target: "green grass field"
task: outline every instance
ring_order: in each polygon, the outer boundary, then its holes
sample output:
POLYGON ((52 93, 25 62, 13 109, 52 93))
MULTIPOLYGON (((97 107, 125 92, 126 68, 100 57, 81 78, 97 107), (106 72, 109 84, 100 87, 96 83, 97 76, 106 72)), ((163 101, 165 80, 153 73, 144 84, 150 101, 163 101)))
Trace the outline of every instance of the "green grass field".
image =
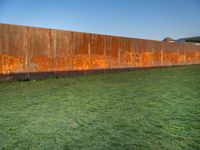
POLYGON ((132 71, 128 72, 86 75, 56 79, 48 79, 37 81, 22 81, 0 82, 0 149, 48 149, 103 149, 181 149, 200 149, 200 65, 195 65, 184 67, 174 67, 132 71))

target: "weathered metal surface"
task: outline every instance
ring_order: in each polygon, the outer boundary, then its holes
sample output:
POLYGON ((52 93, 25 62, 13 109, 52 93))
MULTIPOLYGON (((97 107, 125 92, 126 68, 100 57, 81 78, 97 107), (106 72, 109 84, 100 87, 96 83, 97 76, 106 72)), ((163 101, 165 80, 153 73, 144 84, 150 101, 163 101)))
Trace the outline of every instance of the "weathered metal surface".
POLYGON ((88 72, 91 70, 106 70, 128 68, 164 66, 179 65, 200 64, 200 46, 192 44, 169 43, 157 41, 140 39, 129 38, 113 36, 102 35, 83 33, 58 30, 47 29, 12 25, 0 24, 0 75, 3 76, 20 74, 21 73, 26 75, 21 78, 26 78, 30 75, 39 76, 47 76, 51 74, 60 75, 66 72, 88 72))
POLYGON ((5 74, 7 74, 11 72, 23 72, 25 69, 25 46, 23 41, 25 40, 25 32, 23 28, 16 26, 9 26, 1 25, 0 28, 0 62, 1 68, 0 73, 5 74), (13 44, 10 44, 11 43, 13 44))

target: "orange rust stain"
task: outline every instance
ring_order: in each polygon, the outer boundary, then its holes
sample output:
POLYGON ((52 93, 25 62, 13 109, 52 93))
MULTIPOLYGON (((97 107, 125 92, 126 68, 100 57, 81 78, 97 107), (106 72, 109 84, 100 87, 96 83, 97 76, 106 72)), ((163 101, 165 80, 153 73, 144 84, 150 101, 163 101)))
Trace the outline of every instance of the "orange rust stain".
MULTIPOLYGON (((98 68, 104 69, 108 68, 109 64, 109 57, 106 57, 106 55, 91 55, 90 58, 87 54, 85 55, 77 55, 65 57, 60 57, 50 58, 45 56, 39 55, 31 57, 31 62, 29 67, 30 71, 50 71, 54 70, 56 71, 79 70, 99 69, 98 68)), ((116 64, 118 65, 116 66, 121 67, 125 65, 128 65, 136 67, 147 67, 152 65, 156 65, 156 63, 161 64, 161 52, 158 52, 153 54, 149 51, 145 52, 146 51, 125 51, 122 55, 122 60, 121 64, 117 64, 117 59, 115 61, 115 66, 116 64)), ((196 63, 200 62, 200 53, 199 51, 195 52, 187 52, 187 55, 183 52, 180 53, 171 51, 172 52, 164 52, 163 59, 164 65, 169 65, 184 64, 186 60, 188 64, 192 63, 196 63)), ((24 61, 22 58, 5 55, 0 55, 0 66, 1 64, 0 72, 4 74, 8 74, 8 73, 20 71, 24 71, 24 67, 23 65, 24 61)), ((111 65, 111 67, 115 67, 113 66, 111 65)))
POLYGON ((132 52, 132 54, 133 66, 137 67, 142 66, 142 57, 141 52, 134 52, 136 51, 132 52))
POLYGON ((73 56, 69 58, 71 61, 73 71, 74 70, 86 70, 93 69, 104 68, 108 67, 108 59, 105 58, 105 56, 97 55, 93 55, 90 57, 87 55, 79 55, 77 56, 73 56))
POLYGON ((72 69, 75 70, 86 70, 90 69, 90 60, 88 55, 76 55, 78 56, 74 56, 70 57, 70 59, 72 63, 71 62, 72 65, 72 69))
POLYGON ((42 71, 40 72, 45 71, 51 71, 52 67, 52 59, 45 56, 42 56, 39 55, 31 57, 31 66, 35 69, 32 71, 42 71))
MULTIPOLYGON (((118 67, 120 65, 119 62, 119 58, 113 58, 113 56, 110 62, 111 66, 116 67, 118 67)), ((109 59, 106 60, 109 61, 109 59)))
POLYGON ((104 69, 108 67, 108 58, 107 60, 105 56, 97 55, 96 56, 92 56, 91 59, 91 64, 92 68, 104 68, 104 69))
POLYGON ((148 51, 144 51, 142 54, 142 65, 145 66, 150 66, 151 64, 152 53, 148 51))
POLYGON ((198 63, 200 63, 200 50, 199 48, 198 55, 198 63))
POLYGON ((170 62, 174 65, 176 65, 178 62, 178 56, 177 52, 172 52, 171 55, 170 62))
POLYGON ((163 55, 163 64, 166 65, 170 65, 170 52, 164 52, 163 55))
POLYGON ((131 57, 132 53, 129 51, 125 51, 123 54, 123 64, 128 65, 132 65, 131 57))
POLYGON ((198 64, 199 62, 199 52, 197 50, 195 53, 196 59, 195 63, 198 64))
POLYGON ((156 66, 161 65, 162 61, 162 55, 161 51, 155 51, 153 55, 152 56, 153 61, 152 59, 153 63, 153 65, 154 65, 156 66))
POLYGON ((185 55, 183 54, 179 54, 178 59, 178 63, 180 64, 184 64, 185 62, 185 55))
POLYGON ((195 54, 194 63, 196 64, 200 63, 198 61, 198 51, 196 51, 195 54))
POLYGON ((194 60, 195 58, 195 53, 193 52, 187 52, 186 56, 187 60, 187 64, 191 64, 195 62, 194 60))
POLYGON ((23 71, 23 64, 24 60, 23 59, 19 57, 15 57, 6 55, 0 55, 1 72, 1 73, 6 74, 10 74, 8 73, 23 71))
POLYGON ((57 57, 53 59, 54 65, 54 69, 57 71, 62 71, 69 70, 70 64, 69 58, 68 57, 66 58, 61 57, 57 57))

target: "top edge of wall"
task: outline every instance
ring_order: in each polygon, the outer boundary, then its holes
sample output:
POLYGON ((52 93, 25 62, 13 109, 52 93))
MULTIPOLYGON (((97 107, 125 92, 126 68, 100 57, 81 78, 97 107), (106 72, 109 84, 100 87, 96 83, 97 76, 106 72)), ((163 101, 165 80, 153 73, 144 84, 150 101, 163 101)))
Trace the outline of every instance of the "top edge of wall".
POLYGON ((78 33, 84 34, 95 35, 103 36, 108 37, 113 37, 127 39, 139 40, 143 40, 151 42, 155 42, 166 43, 186 45, 194 45, 196 44, 190 43, 181 43, 171 42, 167 42, 156 40, 147 39, 139 38, 130 37, 122 36, 113 35, 105 34, 101 34, 86 32, 82 32, 70 30, 58 29, 50 28, 40 27, 25 25, 10 24, 6 23, 0 23, 0 25, 14 26, 17 27, 31 28, 40 29, 48 30, 61 31, 69 32, 78 33))

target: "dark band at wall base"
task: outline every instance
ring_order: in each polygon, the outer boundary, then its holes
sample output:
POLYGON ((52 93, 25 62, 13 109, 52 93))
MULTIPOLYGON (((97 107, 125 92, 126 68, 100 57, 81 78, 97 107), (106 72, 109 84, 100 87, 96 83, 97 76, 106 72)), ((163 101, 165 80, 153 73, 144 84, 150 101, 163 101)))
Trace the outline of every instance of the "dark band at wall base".
MULTIPOLYGON (((81 75, 88 74, 104 73, 115 72, 131 71, 133 70, 150 69, 159 68, 174 67, 185 66, 189 66, 187 65, 175 65, 171 66, 156 66, 144 67, 140 67, 122 68, 118 68, 102 69, 90 70, 86 70, 68 71, 59 71, 45 72, 41 72, 27 73, 29 72, 23 73, 13 73, 5 75, 6 74, 0 74, 0 81, 18 80, 25 81, 32 80, 36 80, 48 78, 55 78, 71 76, 81 75)), ((194 65, 196 64, 192 64, 190 65, 194 65)))

